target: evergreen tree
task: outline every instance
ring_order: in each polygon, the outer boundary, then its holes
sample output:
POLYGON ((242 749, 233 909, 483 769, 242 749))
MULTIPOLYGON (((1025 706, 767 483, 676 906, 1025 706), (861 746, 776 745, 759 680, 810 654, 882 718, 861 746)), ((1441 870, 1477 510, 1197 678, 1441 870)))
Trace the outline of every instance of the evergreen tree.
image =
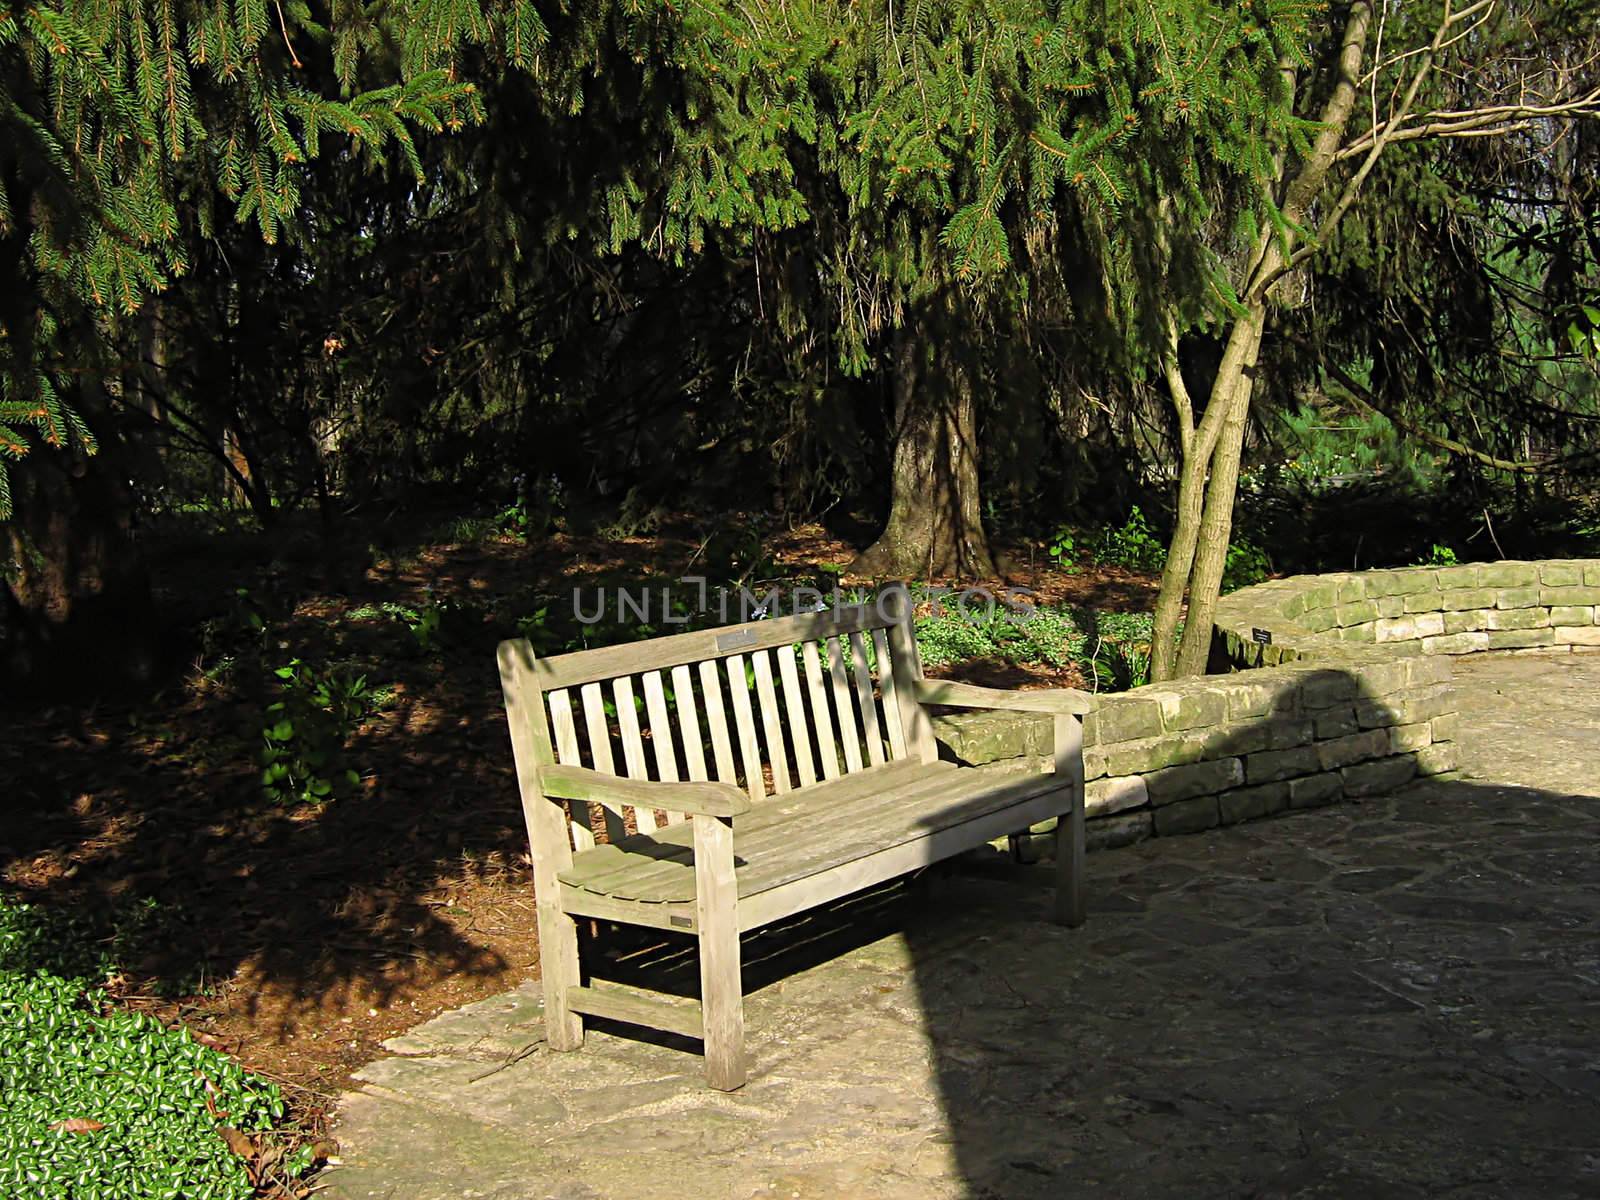
POLYGON ((516 66, 530 67, 544 42, 544 23, 529 0, 482 6, 475 0, 416 0, 396 6, 335 2, 325 21, 303 0, 75 0, 63 5, 30 3, 0 12, 0 290, 0 518, 10 510, 4 458, 19 459, 28 448, 27 428, 49 445, 93 441, 73 407, 69 377, 84 366, 85 341, 67 333, 129 317, 191 263, 179 207, 197 213, 201 236, 211 234, 218 193, 236 221, 252 223, 269 243, 298 223, 303 173, 331 136, 342 156, 397 154, 420 171, 412 131, 457 128, 482 116, 475 89, 450 69, 463 45, 492 46, 516 66))

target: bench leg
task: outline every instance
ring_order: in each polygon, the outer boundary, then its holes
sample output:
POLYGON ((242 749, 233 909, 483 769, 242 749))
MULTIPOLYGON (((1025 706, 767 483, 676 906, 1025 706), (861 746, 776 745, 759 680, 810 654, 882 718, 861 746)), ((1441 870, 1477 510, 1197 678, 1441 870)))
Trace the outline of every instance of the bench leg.
POLYGON ((1070 810, 1058 819, 1055 836, 1057 888, 1053 917, 1057 923, 1074 928, 1082 925, 1086 918, 1085 843, 1085 788, 1082 755, 1082 724, 1076 716, 1062 715, 1054 718, 1054 753, 1056 774, 1069 784, 1072 798, 1070 810))
POLYGON ((693 816, 702 1015, 707 1083, 712 1088, 731 1092, 746 1082, 742 1001, 742 986, 732 826, 717 817, 693 816))
POLYGON ((579 1049, 583 1041, 582 1019, 568 1005, 569 990, 582 984, 576 922, 556 905, 546 907, 541 898, 537 902, 541 974, 543 987, 546 1040, 552 1051, 571 1051, 579 1049))

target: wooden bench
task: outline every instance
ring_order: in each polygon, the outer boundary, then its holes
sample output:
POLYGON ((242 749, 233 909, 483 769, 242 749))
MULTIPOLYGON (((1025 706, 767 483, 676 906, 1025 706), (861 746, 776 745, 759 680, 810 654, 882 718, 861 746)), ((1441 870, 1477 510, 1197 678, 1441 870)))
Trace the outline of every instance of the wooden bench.
POLYGON ((548 1044, 558 1051, 581 1046, 584 1015, 619 1020, 703 1040, 708 1084, 729 1091, 745 1082, 740 934, 1058 817, 1056 920, 1074 927, 1084 920, 1082 719, 1091 697, 1075 691, 1013 692, 924 679, 913 637, 909 595, 895 586, 872 603, 538 659, 525 639, 503 642, 498 657, 533 861, 548 1044), (585 980, 575 917, 689 933, 698 939, 702 1001, 697 1005, 585 980), (928 708, 937 705, 1015 710, 1053 715, 1053 770, 1026 759, 975 767, 940 760, 928 708))

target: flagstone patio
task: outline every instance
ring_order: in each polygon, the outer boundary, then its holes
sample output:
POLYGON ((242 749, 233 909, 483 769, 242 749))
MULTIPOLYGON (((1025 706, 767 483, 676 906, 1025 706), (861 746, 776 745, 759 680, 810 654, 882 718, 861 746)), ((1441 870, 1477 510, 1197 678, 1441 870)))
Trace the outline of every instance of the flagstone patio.
MULTIPOLYGON (((1090 855, 1090 923, 1074 932, 1048 924, 1049 871, 996 860, 876 895, 755 939, 746 949, 751 1082, 733 1095, 704 1088, 699 1057, 678 1046, 641 1042, 628 1029, 591 1028, 582 1052, 558 1055, 543 1046, 537 984, 442 1016, 392 1042, 341 1106, 342 1163, 323 1180, 340 1200, 619 1200, 781 1197, 1255 1197, 1600 1196, 1600 656, 1560 654, 1459 660, 1462 773, 1416 783, 1391 796, 1090 855)), ((619 947, 617 967, 671 985, 693 978, 688 953, 619 947)))

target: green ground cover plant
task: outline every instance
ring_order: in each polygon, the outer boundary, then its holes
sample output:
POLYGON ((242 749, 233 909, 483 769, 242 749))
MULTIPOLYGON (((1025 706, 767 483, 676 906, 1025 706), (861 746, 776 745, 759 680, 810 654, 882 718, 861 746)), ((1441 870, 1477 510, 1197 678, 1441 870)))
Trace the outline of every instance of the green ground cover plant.
POLYGON ((916 621, 916 637, 925 667, 941 668, 976 659, 993 659, 1007 664, 1061 668, 1076 665, 1084 675, 1086 685, 1097 691, 1117 691, 1148 684, 1153 621, 1150 613, 1116 613, 1065 605, 1036 607, 1029 613, 1013 613, 997 607, 993 612, 972 604, 964 613, 952 604, 934 609, 916 621))
POLYGON ((287 1138, 272 1132, 285 1118, 285 1103, 276 1085, 246 1072, 233 1059, 197 1042, 185 1028, 169 1029, 149 1015, 115 1008, 100 985, 117 971, 116 940, 81 918, 0 899, 0 1195, 35 1200, 248 1200, 268 1174, 285 1181, 303 1175, 313 1162, 310 1145, 290 1148, 287 1138))

